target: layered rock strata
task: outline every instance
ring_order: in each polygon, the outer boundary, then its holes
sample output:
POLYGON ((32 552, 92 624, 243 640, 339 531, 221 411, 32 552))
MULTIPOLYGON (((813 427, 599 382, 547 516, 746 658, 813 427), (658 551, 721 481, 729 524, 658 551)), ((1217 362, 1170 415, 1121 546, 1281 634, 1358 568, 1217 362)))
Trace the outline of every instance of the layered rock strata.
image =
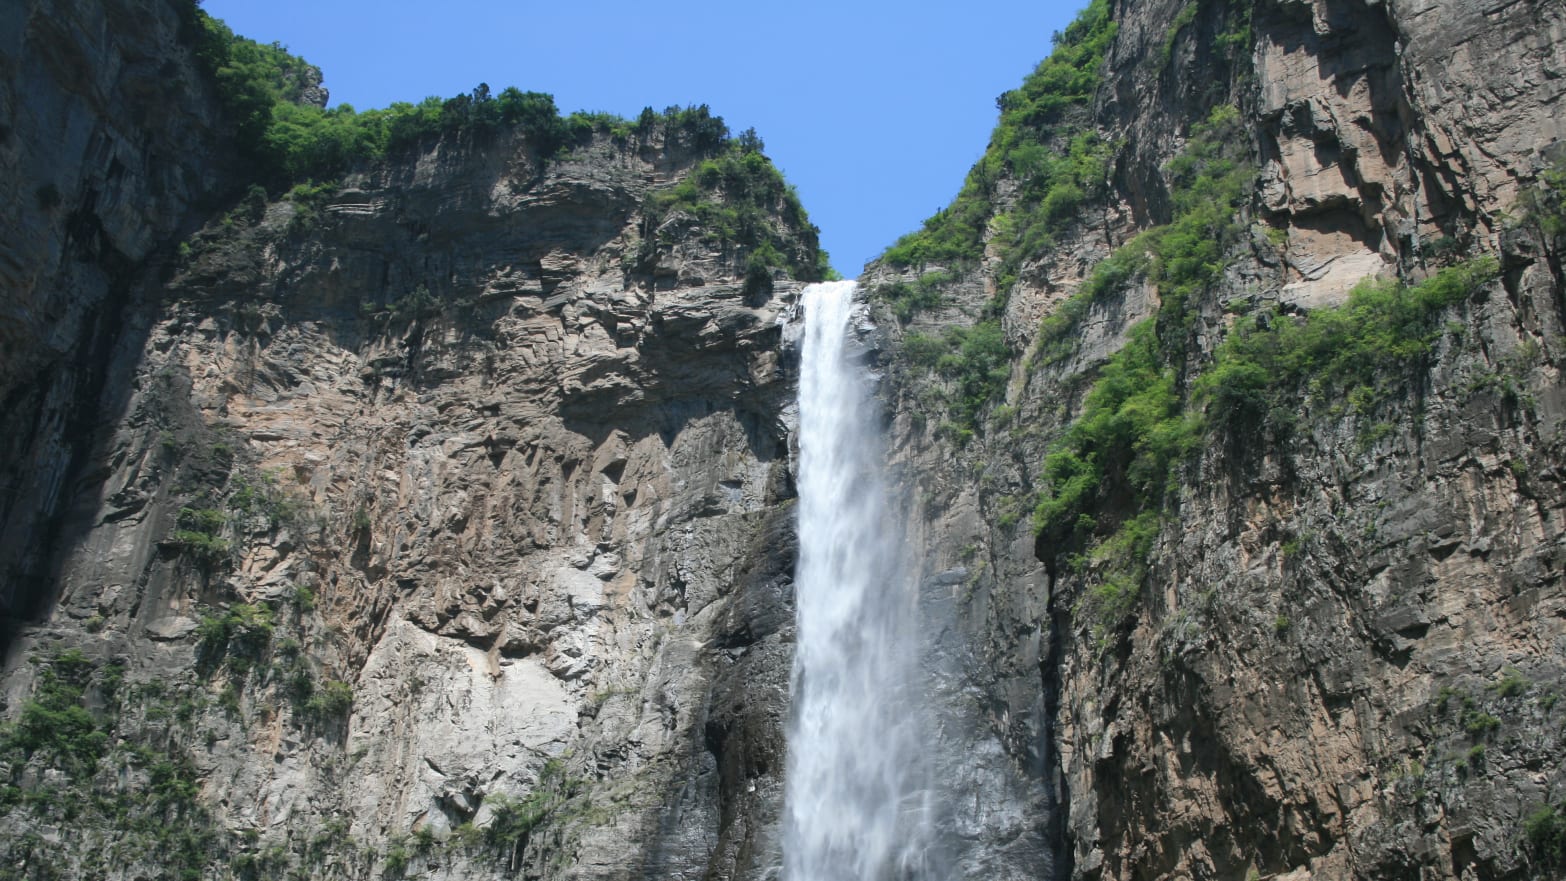
MULTIPOLYGON (((4 564, 13 628, 3 694, 18 727, 8 736, 5 859, 29 877, 255 876, 604 877, 752 876, 774 858, 789 655, 793 545, 788 435, 792 388, 781 319, 799 286, 785 279, 760 285, 744 254, 679 208, 645 211, 651 195, 678 184, 704 157, 672 135, 595 139, 561 157, 543 158, 521 133, 451 133, 348 175, 337 188, 235 198, 221 160, 204 154, 219 116, 177 37, 179 17, 161 3, 66 9, 39 5, 7 50, 9 187, 55 182, 51 197, 15 191, 2 393, 8 395, 4 564), (79 700, 84 730, 35 731, 36 718, 79 700), (203 198, 220 200, 204 227, 181 240, 203 198)), ((781 215, 768 220, 809 266, 815 231, 781 215)))

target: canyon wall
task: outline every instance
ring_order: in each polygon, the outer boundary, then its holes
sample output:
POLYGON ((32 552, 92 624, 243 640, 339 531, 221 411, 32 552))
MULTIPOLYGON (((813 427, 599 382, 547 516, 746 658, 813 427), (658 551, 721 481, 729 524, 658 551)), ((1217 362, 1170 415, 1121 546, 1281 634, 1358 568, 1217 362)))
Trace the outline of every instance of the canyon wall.
MULTIPOLYGON (((225 116, 182 36, 179 4, 35 4, 7 40, 7 240, 5 582, 8 630, 3 857, 9 877, 636 877, 753 876, 775 860, 792 613, 791 373, 783 322, 800 284, 756 273, 743 248, 699 225, 692 209, 660 200, 713 155, 669 129, 591 134, 563 155, 546 155, 521 131, 449 131, 324 186, 248 190, 218 131, 225 116)), ((792 261, 816 264, 815 230, 779 202, 765 217, 792 261)))
POLYGON ((953 758, 953 777, 971 809, 951 829, 1024 805, 1018 829, 1050 843, 1058 878, 1523 878, 1559 871, 1547 838, 1562 796, 1563 504, 1563 290, 1560 227, 1540 206, 1561 183, 1566 20, 1558 3, 1323 3, 1131 3, 1104 9, 1113 29, 1090 98, 1030 131, 1059 157, 1086 131, 1102 146, 1103 178, 1081 178, 1080 204, 1050 219, 1046 247, 1015 246, 1008 233, 1039 200, 1003 125, 955 205, 866 271, 865 284, 879 297, 895 437, 914 530, 921 534, 931 619, 950 629, 931 644, 932 664, 963 671, 945 691, 966 695, 987 724, 946 739, 954 758, 984 742, 1005 753, 1020 784, 1004 787, 953 758), (1413 359, 1366 347, 1349 382, 1327 349, 1289 375, 1241 376, 1230 336, 1285 350, 1292 327, 1368 327, 1361 281, 1408 299, 1467 273, 1471 282, 1451 304, 1429 313, 1413 359), (1005 336, 983 408, 964 421, 984 327, 1005 336), (942 258, 933 242, 967 212, 978 212, 983 243, 963 259, 942 258), (1274 409, 1245 419, 1220 411, 1244 379, 1274 409), (1194 225, 1223 181, 1240 181, 1206 226, 1194 225), (1193 227, 1218 249, 1192 270, 1193 227), (1166 455, 1159 432, 1185 433, 1185 447, 1166 455), (1072 473, 1093 474, 1087 496, 1073 496, 1072 473), (1161 421, 1140 435, 1154 401, 1161 421))

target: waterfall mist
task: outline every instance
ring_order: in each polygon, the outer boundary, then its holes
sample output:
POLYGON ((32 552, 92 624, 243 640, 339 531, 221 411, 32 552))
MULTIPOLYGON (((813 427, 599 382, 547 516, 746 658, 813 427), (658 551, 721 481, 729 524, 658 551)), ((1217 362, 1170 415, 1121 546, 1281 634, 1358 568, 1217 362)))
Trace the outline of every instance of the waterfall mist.
POLYGON ((917 681, 916 593, 908 577, 898 517, 888 510, 879 412, 864 365, 854 356, 855 283, 832 282, 807 286, 802 296, 804 317, 799 394, 799 561, 795 580, 798 626, 793 675, 793 709, 789 732, 784 828, 784 881, 887 881, 928 877, 931 809, 925 758, 929 735, 917 681))

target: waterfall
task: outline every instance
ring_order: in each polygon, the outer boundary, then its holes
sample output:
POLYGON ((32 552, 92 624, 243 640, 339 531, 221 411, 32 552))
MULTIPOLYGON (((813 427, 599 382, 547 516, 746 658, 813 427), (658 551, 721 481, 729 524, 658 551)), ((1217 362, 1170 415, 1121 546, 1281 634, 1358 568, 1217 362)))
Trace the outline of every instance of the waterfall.
POLYGON ((793 674, 793 708, 789 731, 783 847, 785 881, 887 881, 921 878, 930 836, 920 691, 911 675, 916 665, 915 592, 908 580, 897 518, 888 509, 878 411, 865 368, 854 358, 855 283, 831 282, 807 286, 802 295, 804 318, 799 391, 798 527, 800 547, 795 583, 798 627, 793 674))

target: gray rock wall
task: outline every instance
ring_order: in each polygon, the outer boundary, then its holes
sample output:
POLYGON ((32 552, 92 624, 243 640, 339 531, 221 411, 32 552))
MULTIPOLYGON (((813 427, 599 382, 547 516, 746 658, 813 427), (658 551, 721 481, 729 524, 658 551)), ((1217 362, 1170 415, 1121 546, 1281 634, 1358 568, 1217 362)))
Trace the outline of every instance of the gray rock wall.
MULTIPOLYGON (((958 796, 949 828, 960 849, 991 862, 969 876, 1119 878, 1514 878, 1548 873, 1523 833, 1528 815, 1561 799, 1563 746, 1559 738, 1562 626, 1561 340, 1564 320, 1559 247, 1520 222, 1519 198, 1561 154, 1560 5, 1261 3, 1250 8, 1250 41, 1231 64, 1216 41, 1241 7, 1204 6, 1181 28, 1178 3, 1124 3, 1092 123, 1117 149, 1108 199, 1088 206, 1051 249, 1027 256, 1002 318, 1015 358, 1000 415, 989 415, 965 444, 941 428, 943 383, 900 358, 900 337, 974 323, 994 291, 997 253, 941 289, 946 305, 903 326, 883 312, 894 441, 926 580, 936 686, 955 716, 938 742, 958 796), (1117 245, 1169 216, 1167 169, 1192 124, 1223 102, 1240 106, 1259 178, 1242 211, 1251 235, 1228 254, 1225 277, 1198 306, 1187 376, 1202 370, 1236 311, 1268 306, 1296 310, 1336 306, 1366 276, 1421 278, 1440 264, 1432 253, 1492 254, 1505 266, 1502 277, 1446 316, 1448 334, 1426 371, 1401 378, 1392 400, 1368 417, 1325 404, 1301 412, 1296 436, 1218 437, 1178 471, 1179 490, 1150 556, 1150 574, 1123 629, 1102 635, 1077 605, 1096 583, 1035 539, 1029 522, 1045 455, 1077 413, 1099 367, 1160 304, 1157 286, 1137 283, 1089 307, 1065 357, 1032 361, 1039 325, 1117 245)), ((871 288, 919 274, 875 265, 863 281, 871 288)), ((1004 179, 994 185, 996 208, 1007 208, 1015 188, 1004 179)))
POLYGON ((54 584, 55 547, 70 542, 82 527, 68 511, 79 471, 96 455, 91 442, 120 401, 105 396, 105 372, 116 362, 121 331, 131 304, 149 296, 148 281, 172 236, 198 219, 194 211, 224 180, 217 116, 210 92, 179 37, 179 16, 164 0, 113 0, 106 2, 23 0, 7 9, 0 24, 0 204, 0 348, 0 519, 0 616, 28 615, 47 603, 54 584))
POLYGON ((13 717, 50 686, 53 660, 79 650, 93 666, 101 729, 112 737, 91 774, 59 778, 46 804, 22 795, 34 774, 51 774, 47 754, 8 753, 18 801, 9 800, 7 859, 73 876, 146 877, 193 865, 225 877, 291 873, 312 877, 752 877, 774 861, 792 616, 791 367, 781 345, 783 317, 799 285, 780 280, 771 296, 746 290, 743 259, 674 211, 648 259, 642 204, 655 187, 673 184, 700 159, 674 144, 596 142, 545 164, 519 135, 456 135, 352 176, 329 198, 242 199, 179 247, 152 294, 125 308, 103 394, 124 404, 102 416, 106 438, 66 492, 76 528, 52 557, 55 593, 45 616, 17 632, 2 687, 13 717), (142 822, 178 816, 198 841, 179 864, 142 822), (154 803, 125 790, 159 793, 160 767, 194 787, 154 803))

